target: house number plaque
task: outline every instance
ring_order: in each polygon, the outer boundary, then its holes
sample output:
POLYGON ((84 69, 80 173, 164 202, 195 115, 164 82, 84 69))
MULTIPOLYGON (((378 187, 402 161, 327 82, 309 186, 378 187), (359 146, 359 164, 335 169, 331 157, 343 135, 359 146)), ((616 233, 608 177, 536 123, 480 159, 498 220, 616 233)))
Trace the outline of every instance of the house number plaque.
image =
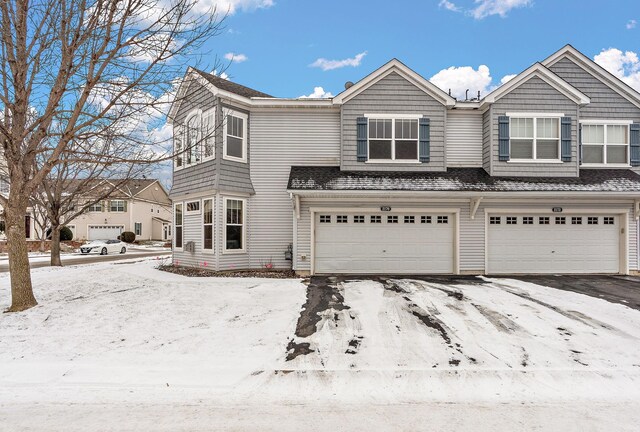
POLYGON ((382 211, 387 212, 392 210, 393 209, 389 206, 381 206, 380 209, 382 211))

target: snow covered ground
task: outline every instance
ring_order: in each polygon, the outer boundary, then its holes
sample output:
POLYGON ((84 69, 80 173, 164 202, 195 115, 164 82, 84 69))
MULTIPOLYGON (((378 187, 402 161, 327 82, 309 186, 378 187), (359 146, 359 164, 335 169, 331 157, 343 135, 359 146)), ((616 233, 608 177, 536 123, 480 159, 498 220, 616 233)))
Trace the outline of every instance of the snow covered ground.
MULTIPOLYGON (((445 284, 440 280, 327 280, 309 288, 300 280, 233 278, 188 278, 155 270, 158 259, 133 259, 125 261, 33 270, 38 306, 22 314, 0 314, 0 430, 163 430, 255 430, 268 431, 333 430, 527 431, 532 430, 636 430, 640 420, 640 311, 587 296, 507 279, 462 279, 445 284)), ((9 306, 8 275, 0 275, 0 309, 9 306)))

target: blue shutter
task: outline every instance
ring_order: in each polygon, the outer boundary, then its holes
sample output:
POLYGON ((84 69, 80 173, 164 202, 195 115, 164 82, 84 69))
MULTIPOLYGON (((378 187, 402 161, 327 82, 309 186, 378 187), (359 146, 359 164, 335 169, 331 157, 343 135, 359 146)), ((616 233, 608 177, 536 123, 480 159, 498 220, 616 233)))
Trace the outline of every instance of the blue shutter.
POLYGON ((419 158, 420 162, 426 163, 430 161, 430 119, 425 117, 419 118, 419 158))
POLYGON ((632 166, 640 166, 640 123, 635 123, 630 125, 630 162, 632 166))
POLYGON ((499 160, 502 161, 508 161, 510 158, 509 126, 509 116, 498 116, 498 124, 499 160))
POLYGON ((357 161, 362 162, 367 161, 368 151, 368 119, 365 117, 357 117, 357 161))
POLYGON ((571 131, 572 121, 571 117, 561 117, 561 160, 564 162, 571 162, 571 131))
POLYGON ((582 142, 582 124, 579 124, 578 129, 578 152, 579 164, 582 164, 583 153, 582 142))

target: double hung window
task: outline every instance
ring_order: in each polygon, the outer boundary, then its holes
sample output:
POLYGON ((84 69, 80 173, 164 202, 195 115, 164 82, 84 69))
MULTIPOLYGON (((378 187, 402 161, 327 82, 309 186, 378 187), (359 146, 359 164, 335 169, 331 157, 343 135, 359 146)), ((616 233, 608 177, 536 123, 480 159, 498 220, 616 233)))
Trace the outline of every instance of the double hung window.
POLYGON ((511 160, 560 160, 560 119, 556 117, 511 117, 509 130, 510 134, 510 156, 511 160))
POLYGON ((369 154, 368 159, 372 161, 418 161, 418 118, 378 118, 372 117, 368 119, 368 148, 369 154))

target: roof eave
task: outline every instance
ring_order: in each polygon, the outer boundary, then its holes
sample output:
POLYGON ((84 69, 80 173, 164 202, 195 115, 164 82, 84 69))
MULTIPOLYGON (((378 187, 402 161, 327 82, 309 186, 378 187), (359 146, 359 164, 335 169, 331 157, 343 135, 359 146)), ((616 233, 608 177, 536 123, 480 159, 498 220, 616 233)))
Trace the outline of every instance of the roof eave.
POLYGON ((287 192, 295 195, 312 197, 319 195, 334 195, 339 196, 343 195, 386 196, 392 195, 397 196, 407 196, 443 198, 451 197, 452 193, 457 198, 489 197, 494 198, 556 198, 560 199, 569 198, 579 198, 618 199, 622 198, 626 199, 637 200, 639 192, 627 191, 629 192, 603 191, 564 191, 560 190, 552 191, 465 191, 459 190, 437 191, 390 190, 354 190, 296 189, 287 188, 287 192), (563 196, 557 196, 560 192, 563 196))
POLYGON ((541 64, 542 63, 536 63, 487 95, 480 103, 480 107, 483 108, 488 104, 492 104, 518 87, 533 77, 538 77, 557 90, 566 96, 575 103, 581 107, 590 103, 590 98, 541 64))
POLYGON ((391 73, 395 71, 418 87, 435 98, 445 106, 450 107, 455 106, 456 100, 441 89, 396 59, 393 59, 388 62, 337 95, 333 99, 334 104, 343 104, 391 73))
POLYGON ((545 67, 549 68, 566 56, 570 57, 586 70, 590 74, 605 84, 613 87, 613 90, 635 105, 640 108, 640 93, 582 53, 571 45, 567 44, 562 48, 551 55, 541 62, 545 67))

